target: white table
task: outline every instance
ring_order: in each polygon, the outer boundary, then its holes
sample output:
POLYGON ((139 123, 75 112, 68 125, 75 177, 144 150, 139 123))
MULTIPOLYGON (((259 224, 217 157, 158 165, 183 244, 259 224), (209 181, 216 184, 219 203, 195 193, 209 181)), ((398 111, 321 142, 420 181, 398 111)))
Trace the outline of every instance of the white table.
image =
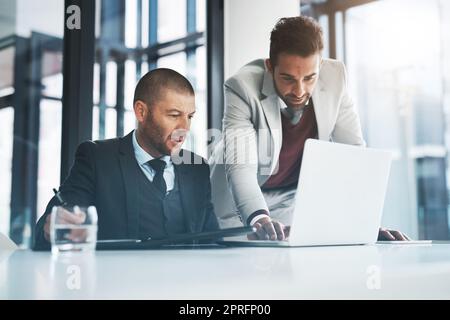
POLYGON ((243 248, 135 251, 110 251, 55 257, 46 252, 16 251, 10 254, 6 252, 0 252, 0 299, 256 299, 450 299, 450 244, 434 244, 430 245, 393 245, 281 248, 243 248))

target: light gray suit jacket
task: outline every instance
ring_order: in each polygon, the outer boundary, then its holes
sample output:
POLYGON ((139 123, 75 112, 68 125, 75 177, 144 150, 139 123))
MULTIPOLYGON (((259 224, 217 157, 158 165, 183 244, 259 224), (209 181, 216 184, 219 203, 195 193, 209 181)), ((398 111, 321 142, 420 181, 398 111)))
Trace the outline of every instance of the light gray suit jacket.
MULTIPOLYGON (((282 141, 281 115, 280 110, 282 102, 275 91, 272 75, 265 69, 264 59, 258 59, 244 66, 233 76, 226 81, 224 86, 225 96, 225 105, 222 136, 214 147, 209 162, 211 171, 212 199, 221 228, 241 225, 246 223, 249 216, 256 211, 263 209, 269 211, 260 187, 270 176, 276 172, 282 141)), ((319 139, 355 145, 365 145, 361 130, 359 118, 353 103, 347 93, 346 74, 345 66, 340 62, 324 58, 319 74, 319 78, 312 97, 317 123, 319 139)))

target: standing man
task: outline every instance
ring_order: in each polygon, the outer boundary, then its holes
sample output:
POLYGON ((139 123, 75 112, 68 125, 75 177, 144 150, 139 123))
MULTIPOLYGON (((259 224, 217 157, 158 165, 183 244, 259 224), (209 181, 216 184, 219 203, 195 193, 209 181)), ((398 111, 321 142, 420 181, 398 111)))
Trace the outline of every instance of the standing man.
MULTIPOLYGON (((137 121, 137 129, 122 138, 82 143, 78 148, 75 161, 69 175, 60 187, 61 196, 68 204, 82 206, 96 205, 98 216, 98 239, 132 239, 163 238, 174 234, 217 230, 218 226, 211 202, 211 192, 209 176, 209 167, 201 157, 181 148, 191 124, 191 120, 195 112, 195 102, 194 91, 188 80, 180 74, 170 69, 155 69, 141 78, 136 87, 134 97, 134 110, 137 121)), ((36 225, 35 249, 49 248, 50 211, 57 201, 54 197, 48 205, 45 213, 36 225)))
MULTIPOLYGON (((253 238, 261 239, 284 240, 288 229, 284 227, 290 225, 305 141, 310 138, 361 146, 365 145, 357 111, 347 92, 346 71, 342 62, 322 58, 323 38, 321 27, 311 18, 299 16, 280 19, 271 32, 269 59, 251 61, 225 82, 225 106, 223 124, 223 139, 216 145, 210 160, 212 185, 212 198, 220 224, 225 228, 244 224, 256 226, 257 231, 253 238)), ((400 232, 380 230, 380 238, 404 240, 404 236, 400 232)))

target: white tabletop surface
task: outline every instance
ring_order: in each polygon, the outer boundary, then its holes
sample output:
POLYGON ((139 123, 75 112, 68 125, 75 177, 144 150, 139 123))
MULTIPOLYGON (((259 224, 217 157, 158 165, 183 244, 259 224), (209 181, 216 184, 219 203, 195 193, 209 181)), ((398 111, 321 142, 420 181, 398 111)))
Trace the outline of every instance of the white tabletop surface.
POLYGON ((49 253, 19 250, 12 252, 0 251, 0 299, 239 299, 450 299, 450 244, 433 244, 429 245, 388 245, 285 248, 243 248, 131 251, 110 251, 54 256, 49 253))

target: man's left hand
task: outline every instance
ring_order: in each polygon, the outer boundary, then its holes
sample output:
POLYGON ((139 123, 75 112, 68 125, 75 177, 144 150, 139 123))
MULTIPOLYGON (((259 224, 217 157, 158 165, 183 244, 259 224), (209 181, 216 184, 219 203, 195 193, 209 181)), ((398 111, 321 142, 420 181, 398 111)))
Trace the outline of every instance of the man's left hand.
POLYGON ((399 231, 394 230, 390 230, 383 228, 380 227, 379 230, 378 237, 378 241, 407 241, 411 240, 407 235, 399 231))

